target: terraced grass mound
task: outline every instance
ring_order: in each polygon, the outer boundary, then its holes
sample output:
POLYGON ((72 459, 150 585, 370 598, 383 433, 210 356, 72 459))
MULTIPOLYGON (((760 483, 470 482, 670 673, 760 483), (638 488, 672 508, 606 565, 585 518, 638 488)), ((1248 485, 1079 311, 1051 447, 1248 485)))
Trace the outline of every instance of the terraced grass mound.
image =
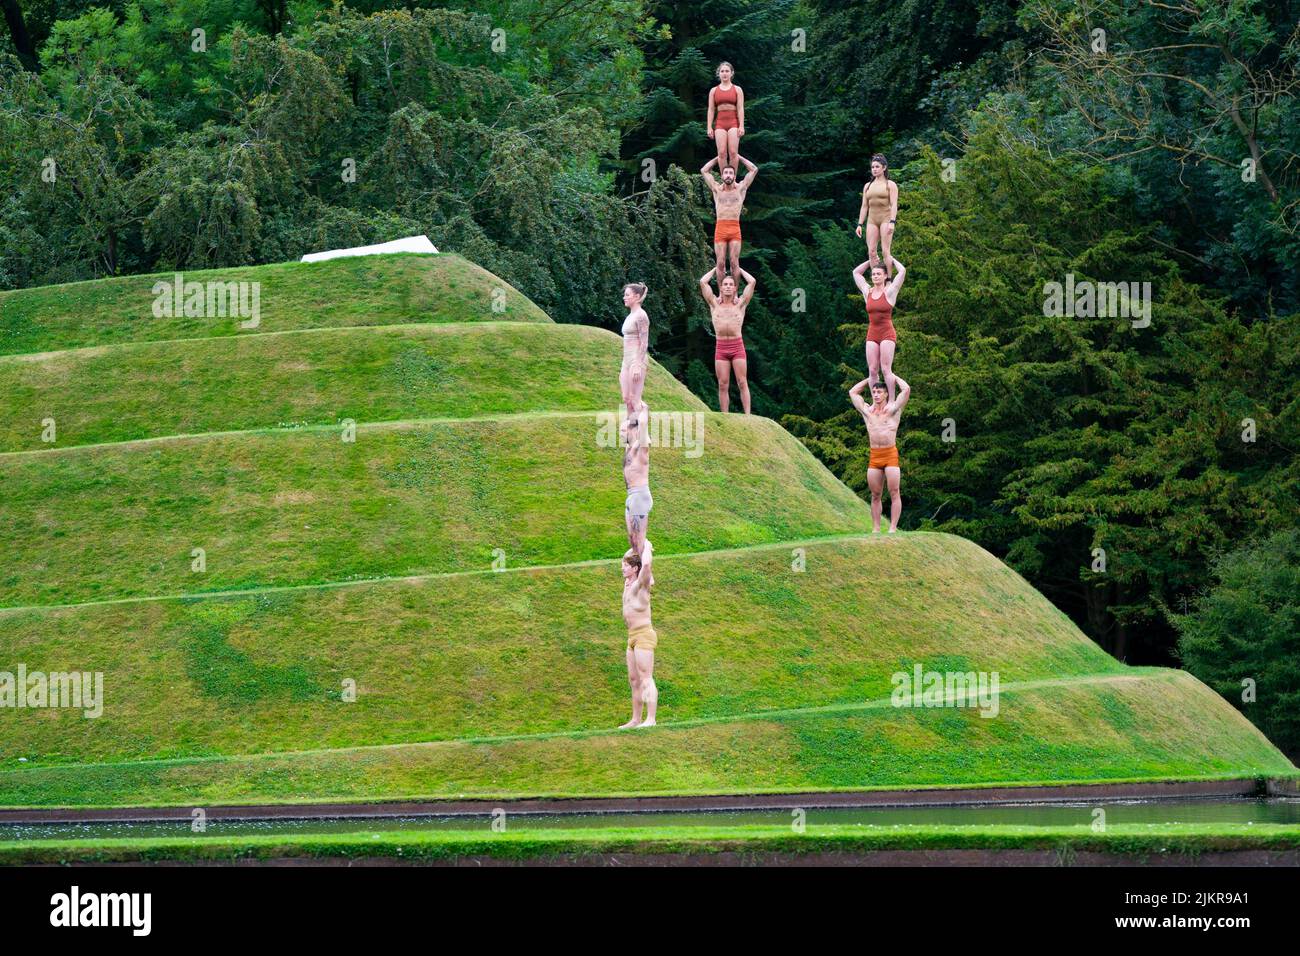
MULTIPOLYGON (((110 348, 101 347, 0 358, 0 451, 52 450, 81 445, 230 430, 336 425, 345 419, 373 422, 410 418, 454 418, 547 411, 614 409, 619 396, 609 394, 608 382, 617 381, 622 345, 615 333, 586 326, 486 322, 473 324, 416 325, 253 334, 199 341, 148 342, 110 348), (56 421, 56 442, 42 441, 46 418, 56 421)), ((649 372, 645 395, 652 407, 699 410, 706 408, 656 363, 649 372)))
MULTIPOLYGON (((621 578, 615 562, 544 569, 451 576, 203 600, 172 600, 0 615, 0 623, 24 660, 94 660, 112 680, 113 708, 93 722, 66 713, 56 723, 19 722, 7 743, 38 762, 196 756, 608 728, 624 721, 626 678, 616 667, 625 636, 618 613, 621 578), (357 684, 356 703, 340 700, 345 680, 357 684)), ((1072 624, 1017 576, 973 544, 946 534, 802 543, 805 571, 795 571, 789 545, 659 559, 656 623, 665 646, 657 678, 674 720, 709 719, 819 703, 851 704, 890 696, 892 673, 914 667, 996 671, 1007 682, 1125 673, 1124 668, 1090 642, 1080 642, 1072 624)))
POLYGON ((259 323, 255 329, 242 329, 239 315, 184 315, 187 298, 183 290, 181 315, 155 315, 159 284, 174 285, 176 273, 130 276, 0 293, 0 354, 34 353, 109 344, 273 332, 311 328, 329 328, 434 322, 516 321, 551 322, 537 306, 498 277, 454 254, 424 255, 398 254, 334 259, 328 261, 185 272, 181 281, 205 284, 203 306, 189 311, 207 313, 207 283, 259 283, 259 323))
POLYGON ((600 330, 558 326, 509 289, 505 315, 492 311, 500 280, 453 256, 392 256, 221 271, 262 285, 263 320, 255 331, 228 320, 139 318, 150 276, 0 296, 0 351, 0 366, 6 420, 0 426, 0 670, 103 672, 104 716, 57 708, 0 711, 0 806, 102 805, 435 797, 727 792, 1280 775, 1296 771, 1245 719, 1186 673, 1126 667, 1105 655, 1024 581, 974 544, 941 534, 870 537, 867 507, 773 421, 711 412, 657 366, 647 389, 656 410, 674 413, 652 458, 662 721, 657 730, 614 732, 627 710, 618 560, 625 547, 621 455, 608 415, 617 405, 618 339, 600 330), (1003 690, 996 717, 966 706, 892 707, 892 676, 917 666, 934 672, 998 672, 1003 690), (45 416, 58 421, 58 441, 34 443, 33 432, 45 416))
POLYGON ((674 723, 647 732, 601 731, 510 739, 492 738, 210 759, 96 764, 0 772, 0 806, 73 806, 223 804, 401 798, 717 794, 1046 783, 1287 775, 1295 770, 1252 725, 1185 672, 1149 669, 1120 675, 1003 685, 998 716, 984 719, 976 708, 894 707, 889 699, 674 723))
MULTIPOLYGON (((589 412, 359 427, 354 442, 343 441, 340 430, 223 435, 152 444, 0 458, 0 481, 7 489, 6 520, 0 531, 0 606, 66 603, 265 586, 303 585, 350 579, 488 569, 499 551, 508 566, 560 563, 621 555, 626 546, 621 455, 610 423, 589 412), (206 550, 206 571, 192 571, 194 548, 206 550)), ((657 507, 651 525, 657 546, 666 554, 865 531, 870 521, 861 501, 780 427, 765 419, 703 415, 702 448, 659 448, 651 468, 657 507)))

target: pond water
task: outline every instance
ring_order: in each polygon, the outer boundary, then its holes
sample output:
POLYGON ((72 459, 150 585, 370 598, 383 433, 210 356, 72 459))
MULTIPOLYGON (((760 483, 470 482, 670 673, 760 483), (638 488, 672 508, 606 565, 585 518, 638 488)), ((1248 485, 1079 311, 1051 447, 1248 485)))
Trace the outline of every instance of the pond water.
MULTIPOLYGON (((1199 799, 987 804, 964 806, 891 807, 806 809, 807 826, 835 824, 880 827, 929 825, 948 826, 1022 825, 1027 826, 1091 826, 1095 807, 1104 807, 1107 824, 1300 824, 1300 798, 1273 798, 1199 799)), ((630 827, 654 829, 659 827, 789 825, 793 818, 791 809, 773 810, 557 814, 509 813, 506 821, 509 831, 630 827)), ((473 815, 372 818, 335 818, 308 820, 206 820, 205 836, 249 834, 335 834, 359 832, 473 831, 490 829, 491 812, 473 815)), ((192 833, 188 819, 171 822, 126 822, 79 824, 0 824, 0 843, 18 840, 172 836, 192 833)))

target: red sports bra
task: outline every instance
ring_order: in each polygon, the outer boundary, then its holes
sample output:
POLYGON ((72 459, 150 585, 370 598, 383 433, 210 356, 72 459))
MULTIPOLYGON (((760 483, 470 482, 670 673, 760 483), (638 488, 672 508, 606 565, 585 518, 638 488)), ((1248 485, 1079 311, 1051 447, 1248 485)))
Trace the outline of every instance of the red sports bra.
POLYGON ((893 306, 889 301, 887 295, 882 293, 878 298, 873 295, 874 290, 869 292, 864 296, 870 329, 884 328, 892 325, 892 314, 893 306))
POLYGON ((735 109, 738 102, 738 97, 737 88, 734 84, 729 90, 724 90, 721 86, 715 87, 713 100, 715 109, 720 109, 724 106, 730 106, 730 108, 735 109))

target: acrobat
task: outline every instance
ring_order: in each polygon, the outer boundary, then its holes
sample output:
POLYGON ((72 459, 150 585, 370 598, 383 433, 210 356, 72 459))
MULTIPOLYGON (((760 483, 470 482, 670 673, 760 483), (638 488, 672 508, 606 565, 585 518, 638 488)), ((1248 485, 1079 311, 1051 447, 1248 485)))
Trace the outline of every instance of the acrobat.
POLYGON ((713 158, 701 168, 701 174, 711 191, 714 199, 716 216, 714 239, 715 267, 719 276, 725 275, 728 271, 733 275, 738 274, 742 242, 740 219, 747 190, 757 175, 759 167, 742 157, 738 160, 748 168, 745 178, 738 183, 735 178, 736 170, 731 165, 721 168, 721 183, 709 172, 719 160, 713 158))
POLYGON ((897 401, 887 401, 887 390, 881 382, 865 379, 857 383, 850 391, 851 402, 862 416, 868 431, 870 450, 868 482, 871 493, 871 510, 874 533, 880 533, 883 487, 887 481, 891 502, 889 533, 895 533, 902 511, 900 484, 900 463, 896 443, 897 432, 902 411, 910 397, 910 386, 900 377, 895 376, 900 391, 897 401), (870 382, 873 402, 869 407, 864 400, 862 393, 870 382))
POLYGON ((892 369, 897 345, 897 335, 892 320, 893 309, 906 276, 906 268, 895 258, 892 263, 896 271, 894 278, 888 281, 884 265, 878 263, 873 265, 869 260, 858 265, 853 272, 855 284, 863 296, 869 323, 865 346, 865 355, 868 367, 868 381, 875 381, 878 373, 882 372, 890 402, 895 398, 895 376, 892 369), (869 287, 863 273, 869 266, 871 270, 871 283, 869 287))
POLYGON ((730 63, 722 62, 715 71, 720 83, 709 91, 706 115, 706 135, 715 142, 719 166, 735 165, 738 157, 739 140, 744 134, 744 94, 742 89, 732 83, 734 71, 730 63))
POLYGON ((628 283, 623 290, 623 304, 629 311, 622 326, 623 358, 619 379, 622 399, 630 417, 641 401, 648 361, 649 319, 642 306, 648 288, 642 283, 628 283))
POLYGON ((625 508, 625 519, 629 544, 634 553, 640 553, 648 528, 648 518, 654 502, 649 487, 650 442, 648 438, 649 414, 648 406, 642 401, 635 413, 627 419, 622 429, 624 447, 623 470, 627 493, 625 508))
POLYGON ((863 227, 866 222, 866 241, 869 263, 882 262, 886 267, 887 275, 892 278, 891 249, 898 213, 898 184, 889 178, 887 162, 883 154, 876 153, 871 159, 871 178, 864 187, 856 232, 860 238, 863 234, 863 227), (877 258, 877 245, 881 252, 881 258, 877 258))
POLYGON ((657 643, 657 634, 651 623, 652 547, 648 538, 643 541, 641 552, 630 549, 624 555, 622 565, 623 579, 623 614, 628 630, 626 657, 628 677, 632 700, 632 718, 619 729, 652 727, 656 724, 657 704, 657 689, 653 678, 654 654, 657 643))
POLYGON ((732 276, 726 275, 719 282, 720 297, 714 295, 710 282, 717 272, 715 268, 699 279, 700 292, 710 309, 716 338, 715 351, 715 373, 717 378, 719 409, 724 413, 729 412, 730 379, 734 371, 744 413, 749 415, 751 407, 750 393, 747 380, 747 358, 742 333, 746 310, 756 288, 756 280, 742 269, 739 273, 747 285, 737 297, 737 282, 732 276))

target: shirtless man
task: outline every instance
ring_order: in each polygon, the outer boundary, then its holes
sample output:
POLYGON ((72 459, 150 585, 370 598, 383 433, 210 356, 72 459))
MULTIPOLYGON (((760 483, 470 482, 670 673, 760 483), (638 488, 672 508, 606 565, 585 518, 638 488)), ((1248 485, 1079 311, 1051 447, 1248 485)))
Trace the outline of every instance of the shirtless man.
POLYGON ((633 552, 640 553, 648 527, 648 516, 653 505, 648 483, 649 461, 649 441, 648 436, 649 408, 642 400, 634 416, 627 419, 622 428, 623 443, 625 448, 623 467, 627 493, 625 515, 629 543, 633 552))
POLYGON ((735 180, 735 168, 728 166, 721 170, 722 182, 717 182, 709 170, 719 162, 716 156, 702 167, 701 174, 711 190, 715 201, 716 219, 714 239, 715 255, 715 270, 719 276, 725 275, 724 266, 729 259, 731 275, 739 274, 739 260, 742 241, 739 221, 746 193, 758 171, 758 167, 743 157, 738 158, 748 169, 746 177, 737 184, 735 180))
POLYGON ((878 381, 870 385, 874 404, 867 406, 861 394, 871 380, 865 378, 850 389, 851 401, 865 421, 869 436, 870 452, 868 482, 871 492, 871 509, 874 533, 879 533, 882 515, 882 489, 887 480, 891 502, 891 514, 889 532, 895 534, 902 509, 900 490, 900 471, 896 437, 902 410, 910 398, 910 385, 895 374, 894 379, 899 390, 897 400, 892 402, 887 401, 888 391, 885 385, 878 381))
POLYGON ((756 280, 742 269, 739 274, 748 283, 738 298, 736 280, 730 275, 723 276, 719 284, 721 296, 714 296, 710 283, 716 269, 704 275, 699 281, 701 294, 709 306, 716 336, 715 355, 715 372, 718 382, 718 397, 720 410, 725 414, 729 409, 730 377, 734 368, 744 414, 749 414, 751 405, 747 379, 747 356, 744 346, 742 332, 746 309, 756 288, 756 280))
POLYGON ((657 644, 657 635, 651 624, 650 591, 653 580, 651 571, 652 549, 649 539, 643 539, 643 547, 639 553, 629 548, 622 560, 623 586, 623 615, 628 628, 626 660, 632 699, 632 718, 619 729, 652 727, 656 724, 657 701, 657 689, 653 679, 654 651, 657 644))

